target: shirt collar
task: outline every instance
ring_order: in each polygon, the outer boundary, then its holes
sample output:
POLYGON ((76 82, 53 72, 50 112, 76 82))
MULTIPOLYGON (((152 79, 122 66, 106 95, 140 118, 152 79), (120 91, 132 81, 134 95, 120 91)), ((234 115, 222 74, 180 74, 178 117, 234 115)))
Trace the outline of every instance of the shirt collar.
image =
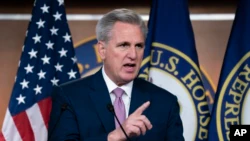
MULTIPOLYGON (((104 80, 105 81, 108 88, 109 93, 111 94, 112 91, 118 87, 120 86, 118 86, 109 78, 105 72, 104 67, 103 65, 102 70, 102 72, 104 80)), ((130 99, 131 97, 133 83, 133 81, 130 82, 124 85, 123 85, 119 87, 125 91, 125 92, 129 97, 130 99)))

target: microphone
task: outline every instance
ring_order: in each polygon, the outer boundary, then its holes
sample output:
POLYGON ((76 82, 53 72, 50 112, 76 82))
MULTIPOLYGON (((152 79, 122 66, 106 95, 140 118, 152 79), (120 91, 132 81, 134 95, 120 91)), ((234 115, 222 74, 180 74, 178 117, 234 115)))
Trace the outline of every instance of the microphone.
POLYGON ((110 112, 114 115, 119 125, 122 130, 128 141, 131 141, 127 134, 126 133, 119 120, 115 113, 115 112, 114 108, 112 104, 107 104, 107 108, 109 111, 110 112))
POLYGON ((53 133, 56 127, 59 122, 64 111, 68 109, 68 104, 66 103, 64 103, 62 104, 60 110, 61 108, 60 112, 59 117, 56 122, 54 126, 51 130, 51 132, 48 137, 48 141, 49 141, 52 136, 53 133))

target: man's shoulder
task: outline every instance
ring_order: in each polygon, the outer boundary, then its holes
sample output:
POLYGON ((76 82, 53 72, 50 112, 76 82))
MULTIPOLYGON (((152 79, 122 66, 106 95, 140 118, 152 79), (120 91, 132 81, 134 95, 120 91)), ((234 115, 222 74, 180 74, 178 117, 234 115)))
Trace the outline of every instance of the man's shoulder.
POLYGON ((150 82, 140 78, 137 78, 136 81, 137 84, 138 82, 138 86, 146 92, 151 93, 153 97, 165 97, 169 99, 170 98, 174 98, 175 100, 176 96, 175 95, 165 89, 158 86, 150 82))
POLYGON ((67 82, 60 85, 60 87, 66 88, 67 87, 71 87, 84 86, 82 87, 89 85, 91 83, 94 76, 95 75, 91 75, 83 78, 80 78, 67 82))

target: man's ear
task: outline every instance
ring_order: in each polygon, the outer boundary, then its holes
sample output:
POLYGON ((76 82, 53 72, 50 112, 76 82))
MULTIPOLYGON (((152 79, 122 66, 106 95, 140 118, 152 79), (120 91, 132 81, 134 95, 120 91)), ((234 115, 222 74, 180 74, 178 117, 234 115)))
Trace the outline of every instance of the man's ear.
POLYGON ((100 56, 101 59, 104 60, 106 55, 106 50, 105 43, 102 41, 98 41, 97 46, 98 52, 100 56))

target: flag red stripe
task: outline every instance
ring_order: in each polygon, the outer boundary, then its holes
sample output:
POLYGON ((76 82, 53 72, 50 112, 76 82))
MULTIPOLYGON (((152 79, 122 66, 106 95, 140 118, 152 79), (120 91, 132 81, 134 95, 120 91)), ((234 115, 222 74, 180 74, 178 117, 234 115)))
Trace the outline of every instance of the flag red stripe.
POLYGON ((42 100, 39 102, 38 103, 42 116, 45 124, 48 130, 49 117, 50 119, 49 115, 50 115, 52 104, 50 96, 49 98, 46 98, 42 100))
POLYGON ((17 115, 13 116, 13 120, 20 135, 22 139, 22 140, 27 141, 33 141, 35 140, 33 131, 32 129, 27 115, 26 112, 22 112, 17 115))
POLYGON ((0 133, 0 141, 5 141, 5 139, 1 131, 0 133))

